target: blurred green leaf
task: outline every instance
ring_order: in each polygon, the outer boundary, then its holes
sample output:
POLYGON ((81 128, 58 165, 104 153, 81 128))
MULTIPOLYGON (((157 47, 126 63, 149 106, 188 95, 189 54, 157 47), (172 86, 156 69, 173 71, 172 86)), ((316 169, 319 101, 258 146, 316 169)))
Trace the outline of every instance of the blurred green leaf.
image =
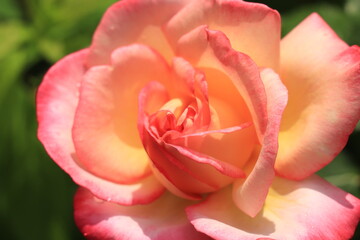
POLYGON ((345 11, 348 16, 350 17, 354 30, 349 40, 351 44, 353 44, 360 45, 360 0, 348 0, 346 3, 345 7, 345 11))
POLYGON ((77 1, 61 0, 25 0, 7 1, 6 6, 0 1, 0 20, 7 20, 0 23, 0 34, 1 38, 0 53, 0 107, 1 111, 0 126, 0 227, 3 239, 52 239, 57 240, 84 239, 73 221, 72 200, 76 186, 67 174, 60 169, 47 155, 36 136, 37 123, 35 116, 35 94, 37 86, 50 64, 54 62, 68 53, 85 47, 90 44, 92 34, 106 8, 115 1, 99 1, 81 0, 77 1), (13 7, 13 11, 1 16, 3 7, 13 7), (14 15, 17 10, 18 14, 14 15))
MULTIPOLYGON (((76 228, 71 211, 72 205, 71 200, 75 189, 75 185, 66 174, 52 161, 49 158, 44 151, 36 136, 37 125, 34 114, 35 110, 34 102, 35 96, 35 91, 27 88, 16 82, 12 87, 10 92, 5 93, 4 101, 0 105, 2 116, 7 116, 0 118, 0 151, 1 155, 0 168, 1 185, 0 186, 0 219, 6 219, 6 221, 1 220, 2 228, 10 229, 12 238, 17 239, 50 239, 67 240, 72 238, 72 236, 81 236, 76 228)), ((9 236, 3 236, 6 240, 9 236)))
POLYGON ((50 62, 54 62, 59 59, 65 55, 64 45, 63 43, 59 41, 55 41, 47 39, 41 39, 38 44, 39 50, 42 56, 43 56, 50 62))
POLYGON ((22 44, 27 40, 29 39, 29 32, 28 30, 21 22, 17 21, 9 21, 0 24, 0 34, 1 38, 0 51, 0 59, 5 57, 7 55, 13 51, 15 51, 22 44))
POLYGON ((328 165, 321 169, 317 174, 323 177, 334 185, 339 187, 349 192, 358 197, 360 197, 360 174, 359 167, 356 163, 356 161, 352 161, 352 156, 343 151, 328 165))
POLYGON ((3 98, 10 92, 12 87, 14 83, 21 75, 25 65, 27 63, 27 59, 26 52, 21 51, 17 51, 12 53, 6 58, 4 58, 0 59, 0 104, 3 102, 3 98))
POLYGON ((355 27, 352 20, 345 13, 342 8, 338 6, 325 3, 320 3, 316 4, 310 4, 297 9, 296 10, 282 15, 282 27, 284 35, 290 31, 304 19, 312 13, 317 12, 334 30, 343 40, 348 41, 350 40, 353 33, 355 27))
POLYGON ((20 14, 19 8, 14 0, 0 0, 0 21, 3 21, 16 18, 19 18, 20 14))
POLYGON ((353 16, 357 18, 360 18, 360 1, 358 0, 347 0, 345 6, 345 12, 349 15, 353 16))
POLYGON ((34 29, 33 42, 37 44, 37 47, 41 55, 42 55, 52 63, 68 53, 81 49, 90 45, 95 26, 98 24, 103 13, 115 0, 94 1, 80 0, 75 1, 65 0, 61 1, 55 0, 47 1, 33 0, 28 8, 33 9, 34 13, 32 15, 34 16, 32 28, 34 29))

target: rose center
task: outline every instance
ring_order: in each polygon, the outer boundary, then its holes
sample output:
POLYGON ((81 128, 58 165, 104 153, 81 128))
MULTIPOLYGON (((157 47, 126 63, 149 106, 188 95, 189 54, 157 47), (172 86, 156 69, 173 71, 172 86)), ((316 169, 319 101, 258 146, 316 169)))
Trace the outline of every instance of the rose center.
POLYGON ((156 137, 160 138, 164 138, 186 132, 194 126, 194 121, 197 116, 197 106, 192 102, 189 104, 186 103, 184 99, 178 98, 174 98, 163 105, 158 111, 154 113, 149 116, 149 122, 150 130, 156 137))

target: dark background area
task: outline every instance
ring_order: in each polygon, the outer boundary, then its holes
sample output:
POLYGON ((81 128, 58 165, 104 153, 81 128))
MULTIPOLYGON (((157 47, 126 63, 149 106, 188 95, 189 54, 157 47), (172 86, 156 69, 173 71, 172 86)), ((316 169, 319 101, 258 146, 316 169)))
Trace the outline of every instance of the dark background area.
MULTIPOLYGON (((69 53, 89 46, 93 32, 106 8, 116 1, 113 0, 0 0, 0 165, 0 225, 1 239, 10 240, 59 240, 84 239, 77 229, 73 220, 72 200, 76 187, 68 175, 61 170, 47 155, 36 136, 35 96, 36 90, 48 68, 59 59, 69 53)), ((281 12, 283 24, 283 34, 288 32, 310 13, 315 11, 319 13, 345 41, 352 45, 360 45, 360 0, 334 1, 301 0, 293 1, 273 0, 262 2, 281 12)), ((343 152, 329 165, 318 173, 334 184, 360 198, 360 130, 359 124, 357 129, 351 136, 348 144, 343 152)), ((358 230, 354 239, 360 239, 360 234, 358 230)))

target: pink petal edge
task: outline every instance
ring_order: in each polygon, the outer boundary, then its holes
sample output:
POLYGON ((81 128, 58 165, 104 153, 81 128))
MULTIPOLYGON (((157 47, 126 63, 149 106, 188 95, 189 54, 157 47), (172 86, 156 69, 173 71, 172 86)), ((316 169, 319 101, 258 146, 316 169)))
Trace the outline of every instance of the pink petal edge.
MULTIPOLYGON (((216 69, 224 73, 230 80, 240 95, 235 97, 242 97, 244 100, 251 114, 254 125, 260 142, 262 143, 267 124, 266 101, 266 96, 264 87, 260 77, 258 67, 250 57, 233 49, 229 40, 224 33, 217 31, 209 30, 207 26, 200 26, 179 39, 177 52, 185 58, 190 60, 192 64, 199 68, 211 68, 216 69)), ((211 81, 208 81, 209 88, 211 88, 211 81)))
POLYGON ((231 189, 227 188, 211 195, 205 201, 189 207, 186 210, 188 217, 197 230, 206 234, 216 239, 227 240, 239 240, 269 239, 280 240, 288 239, 299 240, 322 240, 326 239, 347 240, 351 238, 355 230, 360 218, 360 200, 357 198, 332 185, 319 177, 315 175, 300 182, 280 178, 276 178, 267 197, 264 208, 257 216, 253 218, 240 211, 231 200, 231 189))
POLYGON ((128 0, 116 2, 106 12, 103 17, 94 34, 92 43, 90 47, 90 52, 86 61, 88 66, 110 64, 112 51, 120 47, 135 43, 143 44, 152 47, 162 54, 168 61, 173 55, 172 50, 167 42, 161 28, 167 21, 185 5, 187 4, 188 0, 174 0, 170 1, 162 0, 128 0))
POLYGON ((164 187, 152 176, 132 185, 123 185, 108 181, 98 177, 86 171, 77 164, 76 154, 72 140, 71 133, 75 111, 78 101, 78 91, 85 71, 84 62, 87 57, 88 49, 85 49, 67 56, 54 65, 45 76, 37 92, 37 116, 39 124, 38 133, 38 137, 51 157, 63 170, 69 174, 76 183, 91 190, 99 198, 113 201, 124 205, 143 204, 151 202, 160 196, 164 191, 164 187))
POLYGON ((342 150, 360 118, 360 49, 357 45, 350 47, 338 37, 335 33, 318 14, 312 14, 302 22, 282 40, 281 45, 282 66, 281 77, 289 92, 289 104, 284 114, 279 137, 279 153, 275 167, 278 175, 291 179, 299 180, 311 175, 332 161, 342 150))
POLYGON ((287 90, 280 80, 278 75, 271 69, 263 69, 261 72, 261 77, 265 86, 267 96, 268 124, 259 156, 254 167, 248 177, 244 180, 238 180, 234 182, 233 191, 233 199, 237 206, 244 212, 253 217, 261 210, 265 200, 270 186, 275 175, 274 166, 278 148, 278 135, 282 114, 287 103, 288 95, 287 90))
POLYGON ((74 213, 76 223, 84 236, 90 239, 113 240, 131 239, 142 240, 176 240, 183 239, 210 240, 210 238, 204 234, 197 232, 187 219, 184 209, 193 202, 176 197, 170 193, 166 193, 161 197, 152 203, 147 205, 127 206, 123 206, 108 202, 98 199, 87 190, 83 188, 79 188, 74 199, 74 213))
POLYGON ((204 25, 208 26, 210 30, 220 31, 228 37, 233 47, 236 51, 242 52, 250 56, 259 66, 277 69, 279 65, 279 58, 281 18, 278 12, 261 3, 256 3, 241 1, 206 0, 197 0, 190 3, 180 10, 165 26, 164 31, 170 42, 175 47, 178 40, 183 36, 199 26, 204 25))

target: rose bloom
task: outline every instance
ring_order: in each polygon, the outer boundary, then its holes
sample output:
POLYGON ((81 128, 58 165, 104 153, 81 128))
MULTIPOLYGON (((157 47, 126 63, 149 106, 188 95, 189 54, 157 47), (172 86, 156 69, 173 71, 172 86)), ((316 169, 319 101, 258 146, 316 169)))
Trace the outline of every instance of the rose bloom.
POLYGON ((360 219, 360 200, 313 174, 329 163, 343 148, 360 117, 360 47, 350 47, 338 37, 319 15, 314 13, 304 20, 284 38, 280 39, 281 20, 278 12, 262 4, 231 0, 123 0, 110 7, 99 24, 90 47, 66 56, 49 70, 39 88, 37 96, 38 135, 50 157, 80 185, 74 200, 75 221, 82 232, 88 239, 152 239, 156 240, 181 239, 280 239, 350 239, 360 219))

